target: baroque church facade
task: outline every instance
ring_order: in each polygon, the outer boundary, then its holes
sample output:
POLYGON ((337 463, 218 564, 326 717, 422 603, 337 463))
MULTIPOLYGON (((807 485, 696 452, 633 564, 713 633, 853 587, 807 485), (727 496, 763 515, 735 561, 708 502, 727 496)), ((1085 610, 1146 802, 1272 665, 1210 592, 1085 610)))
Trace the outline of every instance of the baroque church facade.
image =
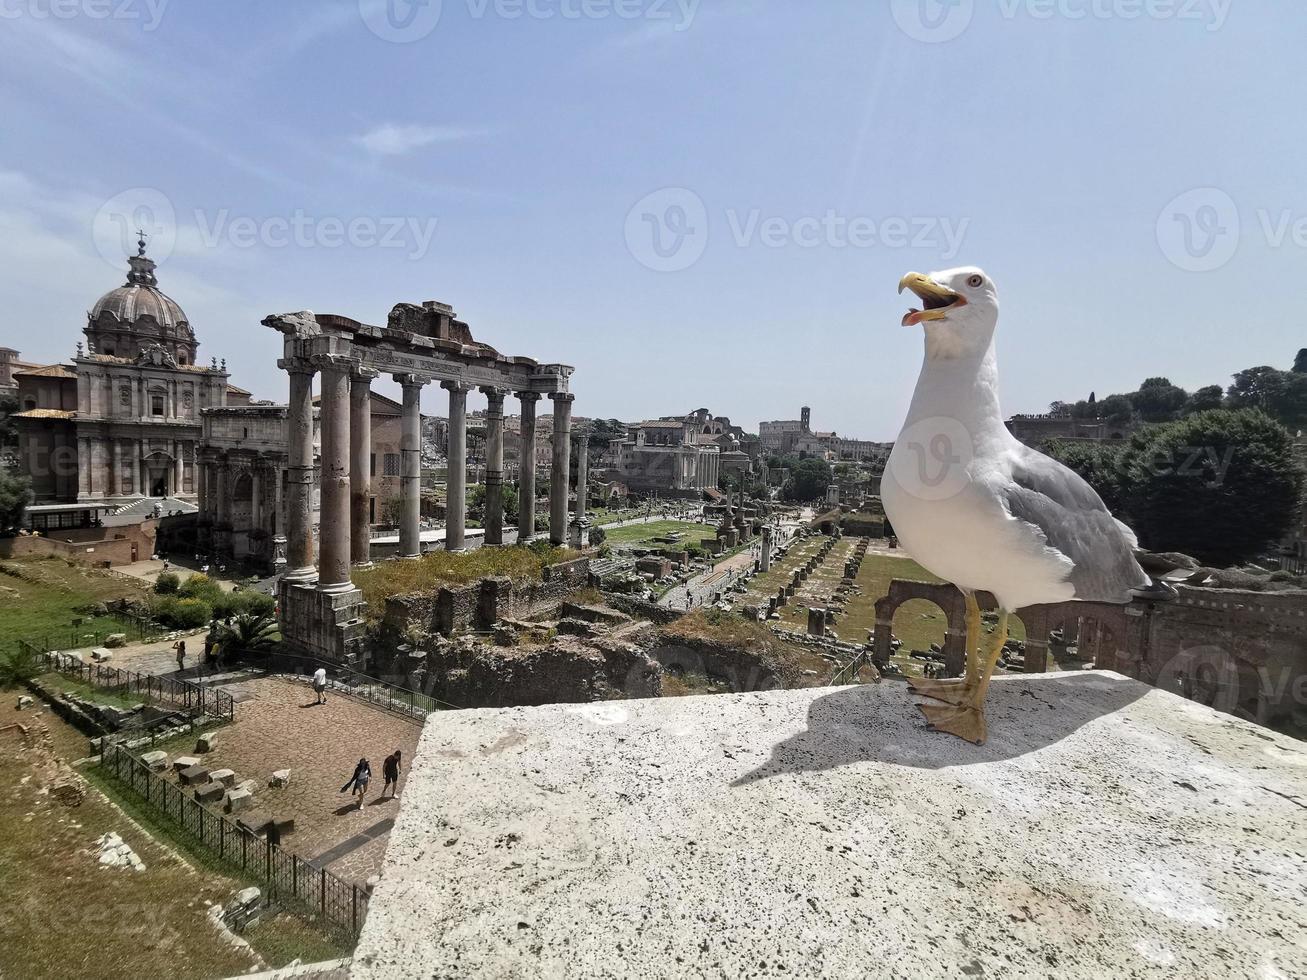
POLYGON ((19 453, 23 470, 32 478, 36 503, 70 503, 124 506, 143 498, 167 498, 166 509, 196 504, 201 494, 201 472, 197 465, 204 409, 249 404, 249 393, 230 384, 224 362, 199 363, 197 338, 181 306, 159 289, 154 263, 146 254, 143 239, 136 255, 130 256, 127 282, 103 295, 87 313, 85 350, 80 342, 72 362, 18 370, 13 376, 17 386, 19 453))

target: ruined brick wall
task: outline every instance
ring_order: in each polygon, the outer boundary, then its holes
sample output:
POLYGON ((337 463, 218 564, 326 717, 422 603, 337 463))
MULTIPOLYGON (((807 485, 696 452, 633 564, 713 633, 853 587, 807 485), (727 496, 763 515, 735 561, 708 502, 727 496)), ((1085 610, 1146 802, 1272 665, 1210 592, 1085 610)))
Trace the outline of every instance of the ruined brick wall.
POLYGON ((550 613, 589 582, 589 558, 581 558, 543 568, 542 581, 514 582, 505 577, 483 579, 463 586, 444 587, 428 592, 388 597, 383 629, 394 635, 402 635, 411 626, 448 636, 467 629, 487 629, 503 618, 523 619, 550 613))
POLYGON ((1220 709, 1274 725, 1297 712, 1307 712, 1307 592, 1268 593, 1181 587, 1179 599, 1156 605, 1144 618, 1138 676, 1147 682, 1186 694, 1220 709))

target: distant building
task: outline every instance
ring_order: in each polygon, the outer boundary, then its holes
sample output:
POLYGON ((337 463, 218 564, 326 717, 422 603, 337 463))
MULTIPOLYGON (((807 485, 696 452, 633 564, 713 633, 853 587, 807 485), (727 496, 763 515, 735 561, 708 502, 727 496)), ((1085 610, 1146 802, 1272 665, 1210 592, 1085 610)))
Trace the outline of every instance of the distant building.
POLYGON ((1137 427, 1135 423, 1113 424, 1105 419, 1080 419, 1064 416, 1017 414, 1007 420, 1006 425, 1014 437, 1031 448, 1040 449, 1048 441, 1053 438, 1090 442, 1097 442, 1127 439, 1137 427))
POLYGON ((844 461, 885 464, 893 444, 841 437, 835 432, 814 432, 811 428, 811 408, 803 406, 798 420, 765 421, 760 423, 760 440, 763 453, 767 456, 803 455, 826 459, 832 462, 844 461))
POLYGON ((716 417, 702 408, 683 416, 668 416, 629 425, 626 437, 611 440, 604 457, 609 466, 599 479, 621 483, 634 493, 657 493, 664 496, 697 499, 707 490, 716 490, 724 472, 737 471, 747 474, 752 471, 751 458, 740 446, 747 435, 725 417, 716 417))
POLYGON ((200 414, 204 409, 248 402, 250 394, 229 384, 226 366, 197 364, 198 341, 181 307, 158 288, 154 265, 141 240, 137 255, 130 257, 127 281, 99 298, 87 314, 85 353, 80 343, 72 362, 15 369, 16 353, 7 351, 2 359, 17 390, 20 410, 13 416, 18 427, 20 466, 31 478, 38 503, 127 505, 144 497, 173 497, 183 507, 198 497, 195 457, 201 434, 200 414))

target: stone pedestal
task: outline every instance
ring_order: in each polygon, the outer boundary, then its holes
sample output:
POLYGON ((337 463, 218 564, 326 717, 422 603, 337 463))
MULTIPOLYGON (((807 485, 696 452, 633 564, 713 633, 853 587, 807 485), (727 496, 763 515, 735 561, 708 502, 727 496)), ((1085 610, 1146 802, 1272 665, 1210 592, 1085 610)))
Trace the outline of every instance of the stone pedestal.
POLYGON ((280 620, 284 644, 290 652, 360 668, 365 657, 366 626, 363 618, 366 605, 360 590, 325 592, 315 589, 312 585, 289 582, 283 579, 278 590, 280 620))

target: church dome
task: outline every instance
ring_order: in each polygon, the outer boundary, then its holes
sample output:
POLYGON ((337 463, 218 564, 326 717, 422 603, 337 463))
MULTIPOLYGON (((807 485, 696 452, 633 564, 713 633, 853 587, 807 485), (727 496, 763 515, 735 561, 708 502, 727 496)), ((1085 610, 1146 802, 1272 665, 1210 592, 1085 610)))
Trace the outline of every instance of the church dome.
POLYGON ((127 257, 130 267, 126 283, 102 295, 88 312, 87 334, 92 353, 134 359, 149 349, 160 347, 180 364, 194 364, 198 344, 186 316, 177 302, 160 290, 155 274, 156 264, 145 253, 145 241, 141 238, 137 255, 127 257))
POLYGON ((144 284, 129 283, 105 293, 94 305, 90 311, 90 320, 99 320, 106 312, 122 323, 131 324, 147 316, 166 329, 173 330, 188 323, 185 314, 176 302, 156 287, 144 284))

